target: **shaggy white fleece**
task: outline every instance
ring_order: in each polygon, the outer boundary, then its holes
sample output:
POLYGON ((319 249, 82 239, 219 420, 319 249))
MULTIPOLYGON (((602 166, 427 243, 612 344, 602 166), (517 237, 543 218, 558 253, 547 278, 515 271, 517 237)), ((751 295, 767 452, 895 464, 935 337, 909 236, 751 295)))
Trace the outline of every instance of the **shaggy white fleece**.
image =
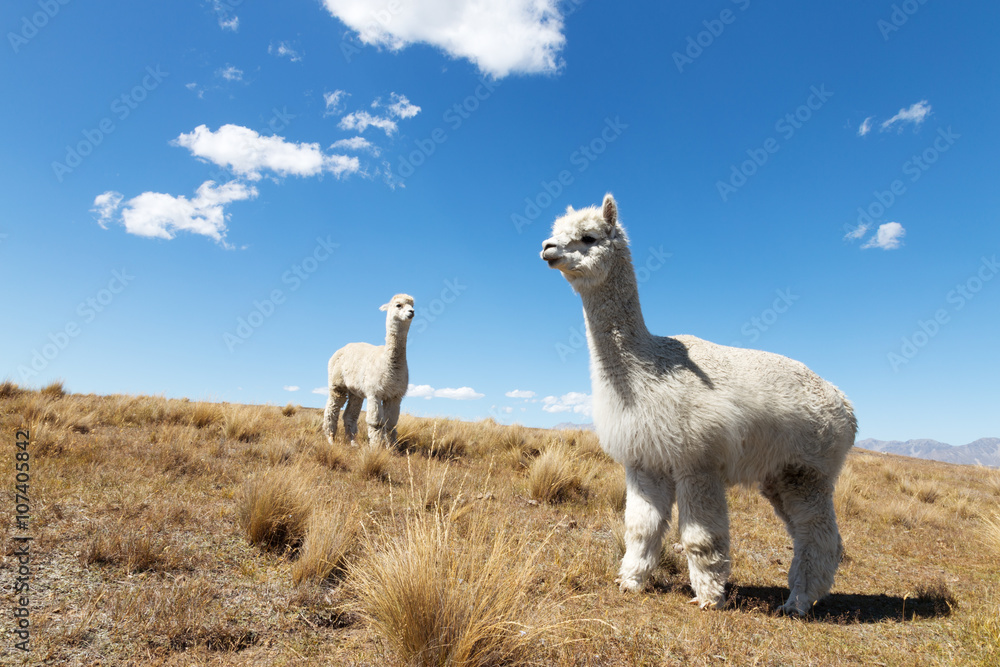
POLYGON ((396 294, 388 303, 381 306, 379 310, 386 311, 386 343, 378 347, 367 343, 350 343, 335 352, 328 363, 329 395, 324 414, 324 431, 332 444, 336 434, 340 409, 346 404, 343 417, 344 427, 350 441, 354 445, 362 402, 368 398, 367 418, 369 442, 387 445, 395 445, 397 437, 396 429, 402 400, 408 387, 408 370, 406 358, 406 343, 409 328, 414 315, 413 298, 405 294, 396 294))
POLYGON ((676 497, 682 543, 686 552, 695 602, 703 608, 722 606, 730 569, 728 512, 725 491, 726 485, 758 483, 793 538, 794 554, 789 573, 790 596, 781 610, 802 615, 830 590, 843 550, 833 507, 833 486, 855 438, 857 424, 847 397, 802 364, 777 354, 718 345, 690 336, 661 337, 650 334, 643 320, 627 236, 618 219, 616 202, 609 193, 600 208, 570 209, 553 224, 552 236, 543 243, 542 258, 565 277, 583 301, 591 363, 594 422, 603 448, 627 469, 626 548, 618 579, 622 591, 640 590, 659 559, 662 538, 676 497))

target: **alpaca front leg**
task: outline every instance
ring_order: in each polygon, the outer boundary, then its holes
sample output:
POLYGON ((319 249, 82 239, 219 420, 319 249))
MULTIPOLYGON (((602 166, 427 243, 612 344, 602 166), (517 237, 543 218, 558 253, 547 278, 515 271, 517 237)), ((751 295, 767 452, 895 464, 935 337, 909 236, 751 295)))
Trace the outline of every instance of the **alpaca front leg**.
POLYGON ((362 396, 355 394, 350 394, 343 416, 344 426, 345 432, 351 446, 357 446, 355 441, 358 428, 358 421, 361 409, 364 399, 362 396))
POLYGON ((329 442, 333 445, 337 432, 338 422, 341 408, 348 399, 348 394, 340 392, 333 388, 331 388, 328 396, 328 400, 324 411, 323 428, 329 442))
POLYGON ((703 608, 718 608, 723 605, 726 583, 730 574, 728 512, 724 484, 716 472, 689 472, 677 479, 677 495, 681 541, 687 555, 691 584, 696 596, 691 602, 703 608))
POLYGON ((389 447, 395 447, 398 439, 398 434, 396 428, 400 414, 401 404, 401 399, 388 400, 383 403, 384 409, 384 418, 385 422, 383 427, 388 443, 389 447))
POLYGON ((366 420, 368 428, 369 444, 385 446, 385 435, 384 431, 385 417, 385 408, 383 402, 376 398, 369 398, 366 416, 366 420))
POLYGON ((657 474, 635 468, 626 467, 625 544, 626 548, 617 580, 621 591, 640 591, 649 575, 659 562, 663 535, 669 523, 674 497, 674 481, 670 475, 657 474))

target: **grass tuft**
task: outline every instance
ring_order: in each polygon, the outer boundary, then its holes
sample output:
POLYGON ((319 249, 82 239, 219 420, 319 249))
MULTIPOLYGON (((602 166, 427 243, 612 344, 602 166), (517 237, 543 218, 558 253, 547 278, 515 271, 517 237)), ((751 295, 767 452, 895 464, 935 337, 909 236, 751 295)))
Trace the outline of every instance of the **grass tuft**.
POLYGON ((63 381, 54 381, 40 390, 39 393, 43 396, 51 398, 60 398, 68 394, 65 390, 63 381))
POLYGON ((534 574, 534 557, 508 529, 493 533, 487 521, 470 520, 470 533, 463 539, 455 533, 449 517, 437 512, 410 516, 403 537, 366 536, 363 556, 349 566, 348 585, 353 597, 352 608, 369 623, 404 664, 435 665, 510 665, 534 662, 548 628, 529 625, 533 599, 531 585, 534 574))
POLYGON ((561 443, 547 447, 531 464, 528 470, 528 490, 530 497, 541 502, 556 503, 570 499, 584 490, 581 478, 577 470, 578 461, 569 448, 561 443))
POLYGON ((282 467, 265 472, 247 481, 238 500, 237 509, 239 524, 250 542, 265 548, 278 550, 297 547, 305 535, 312 509, 313 485, 311 477, 298 467, 282 467))
POLYGON ((356 508, 349 508, 343 503, 332 508, 314 512, 311 516, 305 538, 298 557, 292 568, 292 581, 296 586, 309 582, 322 582, 342 574, 345 570, 347 558, 357 545, 357 538, 360 531, 360 515, 356 508))
POLYGON ((357 472, 364 479, 370 479, 387 481, 389 473, 388 468, 391 459, 391 455, 388 450, 378 445, 362 445, 357 460, 357 472))

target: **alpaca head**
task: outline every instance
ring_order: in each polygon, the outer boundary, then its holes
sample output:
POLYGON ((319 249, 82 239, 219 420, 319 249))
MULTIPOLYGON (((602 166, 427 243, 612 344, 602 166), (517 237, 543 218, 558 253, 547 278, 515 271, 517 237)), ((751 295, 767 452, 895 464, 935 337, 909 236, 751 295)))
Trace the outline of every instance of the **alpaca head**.
POLYGON ((606 194, 601 208, 594 206, 579 210, 568 207, 566 214, 554 221, 551 237, 543 242, 541 257, 552 268, 559 269, 577 292, 584 288, 599 286, 607 278, 611 264, 617 258, 628 257, 628 240, 624 230, 618 221, 616 202, 611 194, 606 194))
POLYGON ((415 313, 413 305, 414 301, 412 296, 405 294, 397 294, 387 303, 381 306, 379 310, 387 311, 387 328, 399 330, 404 330, 408 329, 415 313))

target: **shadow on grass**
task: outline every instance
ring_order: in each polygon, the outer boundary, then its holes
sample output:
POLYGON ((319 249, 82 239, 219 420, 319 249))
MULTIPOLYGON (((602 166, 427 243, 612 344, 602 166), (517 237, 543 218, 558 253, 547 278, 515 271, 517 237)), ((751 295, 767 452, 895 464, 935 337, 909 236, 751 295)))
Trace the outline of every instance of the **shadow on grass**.
MULTIPOLYGON (((838 624, 877 623, 890 620, 909 620, 950 616, 956 604, 955 599, 946 592, 924 592, 916 597, 901 597, 881 594, 877 595, 841 593, 831 594, 816 604, 805 620, 838 624)), ((775 613, 788 597, 789 589, 782 587, 763 587, 741 586, 733 588, 730 598, 732 608, 743 610, 775 613)))

